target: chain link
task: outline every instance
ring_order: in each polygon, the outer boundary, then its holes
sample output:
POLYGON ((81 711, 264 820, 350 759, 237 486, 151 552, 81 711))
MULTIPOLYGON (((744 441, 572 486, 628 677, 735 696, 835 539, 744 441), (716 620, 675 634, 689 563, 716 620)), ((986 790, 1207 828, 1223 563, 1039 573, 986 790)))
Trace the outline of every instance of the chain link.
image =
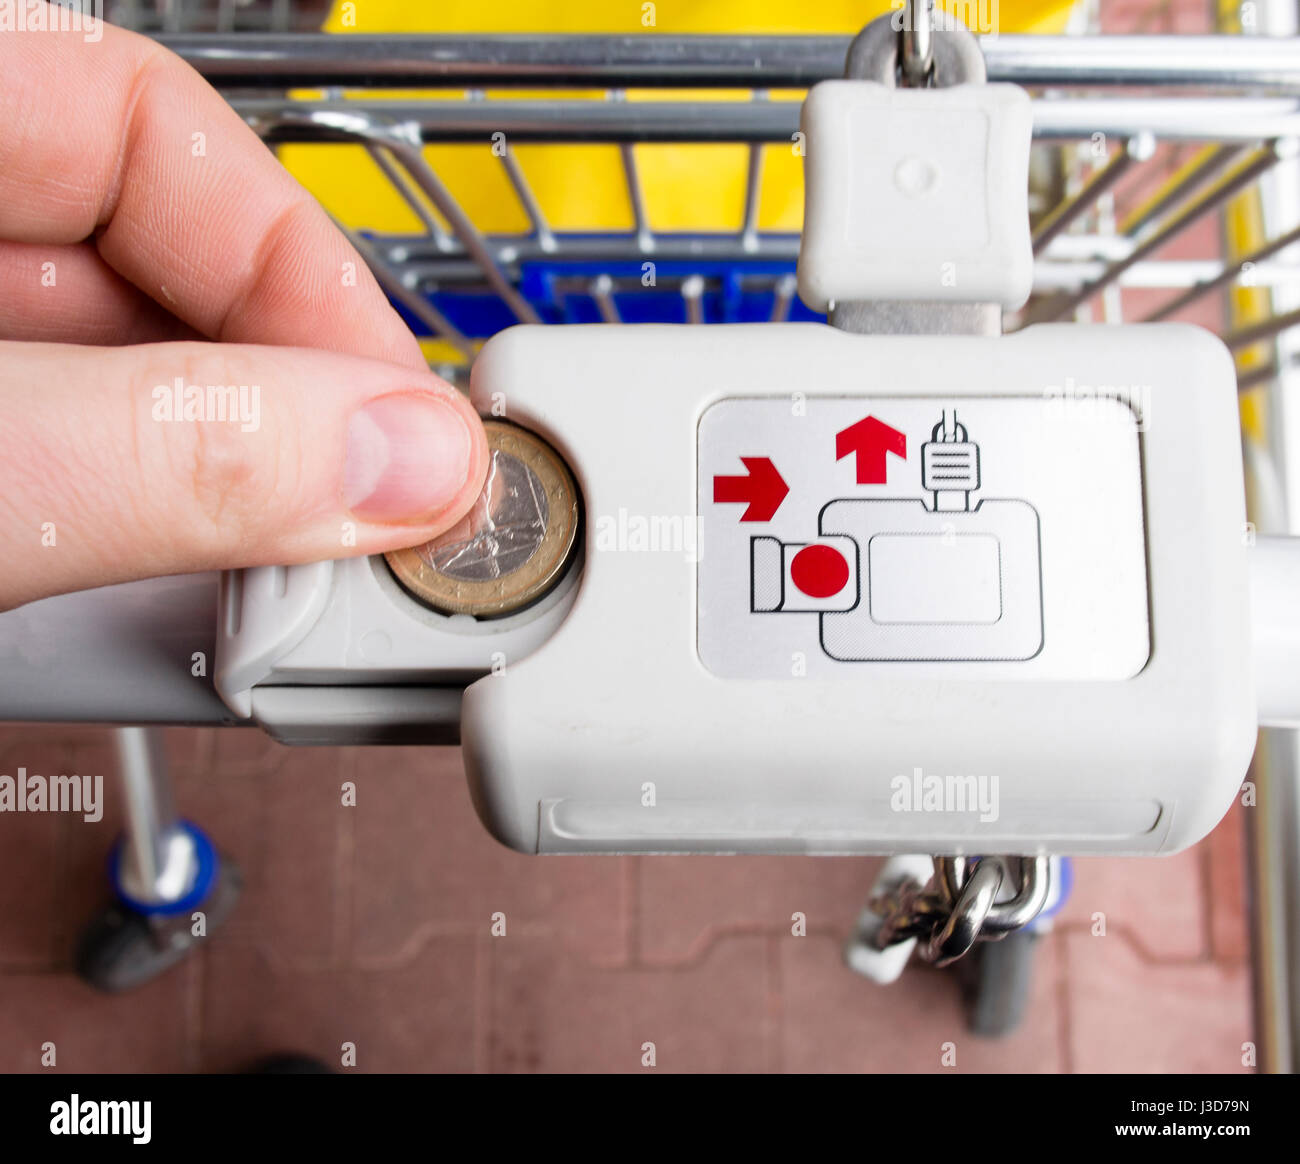
POLYGON ((977 38, 956 20, 945 17, 944 28, 935 28, 931 0, 909 0, 901 30, 896 23, 896 13, 887 13, 868 23, 850 46, 846 61, 845 76, 850 79, 869 80, 892 87, 941 87, 965 83, 976 84, 987 81, 987 69, 977 38))
POLYGON ((903 25, 900 31, 899 70, 903 84, 908 87, 919 88, 928 87, 933 80, 934 58, 932 38, 933 20, 933 0, 907 0, 903 25))
POLYGON ((871 909, 883 918, 875 939, 880 949, 915 937, 922 957, 938 966, 945 966, 966 954, 977 941, 997 940, 1031 922, 1041 912, 1051 891, 1050 858, 986 856, 972 860, 965 857, 935 857, 935 875, 925 887, 911 878, 893 886, 872 900, 871 909))

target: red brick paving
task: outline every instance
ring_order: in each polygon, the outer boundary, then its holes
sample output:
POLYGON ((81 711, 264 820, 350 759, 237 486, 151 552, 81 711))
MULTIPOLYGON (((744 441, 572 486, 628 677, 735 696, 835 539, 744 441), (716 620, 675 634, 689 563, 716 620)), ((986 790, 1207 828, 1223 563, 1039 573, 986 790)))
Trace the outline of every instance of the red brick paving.
POLYGON ((1145 961, 1120 934, 1097 938, 1076 929, 1065 935, 1065 954, 1068 976, 1063 994, 1069 1013, 1071 1062, 1075 1070, 1086 1072, 1197 1073, 1236 1073, 1248 1070, 1242 1064, 1243 1044, 1252 1041, 1248 969, 1206 959, 1180 964, 1145 961))
POLYGON ((1074 863, 1076 884, 1061 918, 1066 925, 1091 931, 1095 924, 1104 924, 1107 934, 1122 932, 1127 943, 1144 959, 1166 962, 1191 961, 1204 957, 1208 948, 1208 916, 1203 883, 1203 859, 1198 847, 1155 861, 1141 858, 1081 859, 1074 863), (1104 915, 1094 922, 1094 915, 1104 915))
POLYGON ((1052 935, 1038 944, 1033 987, 1025 1024, 1013 1037, 1003 1040, 977 1039, 966 1031, 954 973, 911 965, 896 985, 881 989, 844 970, 839 961, 839 939, 813 938, 785 943, 782 949, 783 984, 786 992, 782 1028, 782 1067, 788 1071, 926 1073, 947 1071, 1032 1073, 1061 1071, 1065 1067, 1055 966, 1058 940, 1052 935), (952 1049, 956 1063, 946 1067, 945 1056, 952 1049))
MULTIPOLYGON (((354 1043, 360 1071, 638 1071, 648 1043, 659 1071, 1241 1071, 1241 1044, 1251 1038, 1241 870, 1241 808, 1204 845, 1166 860, 1081 860, 1072 904, 1039 949, 1026 1025, 1009 1041, 983 1041, 966 1034, 955 976, 916 965, 892 988, 877 988, 843 969, 839 950, 879 864, 870 858, 525 857, 502 848, 479 826, 453 749, 285 749, 249 730, 168 732, 180 810, 202 822, 246 874, 245 895, 212 946, 135 995, 104 999, 84 987, 68 970, 77 927, 105 892, 103 860, 119 821, 109 775, 105 819, 98 826, 48 814, 0 816, 0 1071, 40 1071, 41 1043, 55 1042, 59 1069, 97 1071, 232 1070, 274 1051, 301 1050, 338 1064, 343 1043, 354 1043), (345 780, 357 784, 356 807, 340 803, 345 780), (807 937, 791 935, 795 912, 806 917, 807 937), (955 1044, 956 1067, 940 1066, 946 1043, 955 1044), (1106 936, 1092 937, 1094 913, 1105 914, 1106 936), (505 915, 505 936, 490 932, 497 913, 505 915)), ((0 770, 110 772, 111 752, 102 729, 8 728, 0 739, 0 770)))

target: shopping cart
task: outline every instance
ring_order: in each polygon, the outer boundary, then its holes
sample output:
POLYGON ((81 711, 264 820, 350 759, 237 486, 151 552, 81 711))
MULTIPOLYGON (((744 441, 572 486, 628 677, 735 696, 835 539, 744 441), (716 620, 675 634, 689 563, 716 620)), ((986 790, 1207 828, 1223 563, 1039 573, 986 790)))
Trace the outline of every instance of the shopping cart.
MULTIPOLYGON (((627 35, 304 34, 231 32, 241 9, 219 4, 212 31, 188 32, 180 15, 150 29, 203 73, 334 213, 443 374, 458 381, 484 339, 515 322, 663 321, 694 324, 817 318, 794 295, 797 242, 800 91, 842 73, 849 35, 669 35, 659 29, 627 35), (654 209, 655 163, 698 177, 682 160, 693 148, 732 167, 736 221, 711 228, 665 226, 654 209), (602 210, 603 230, 555 220, 532 150, 602 150, 604 178, 626 205, 622 220, 602 210), (449 149, 471 147, 516 201, 507 227, 486 225, 464 195, 449 149), (339 159, 345 171, 406 223, 385 230, 339 201, 339 159), (767 189, 775 176, 785 195, 771 211, 767 189), (313 162, 311 151, 335 151, 334 161, 313 162), (351 167, 359 156, 370 169, 362 180, 351 167)), ((990 36, 983 43, 990 79, 1018 82, 1034 94, 1035 291, 1021 322, 1091 316, 1118 323, 1136 304, 1138 318, 1188 317, 1217 327, 1239 359, 1245 449, 1259 531, 1280 533, 1300 507, 1299 484, 1283 471, 1298 461, 1285 396, 1296 369, 1300 295, 1288 250, 1300 237, 1292 140, 1300 134, 1300 42, 1242 34, 1212 37, 990 36), (1218 220, 1224 225, 1226 259, 1167 258, 1179 239, 1218 220)), ((211 578, 160 582, 147 602, 134 587, 38 604, 5 630, 13 639, 41 638, 46 667, 5 698, 6 717, 135 723, 228 723, 230 715, 214 693, 176 684, 136 642, 144 613, 151 640, 211 641, 217 616, 211 578), (88 640, 52 628, 67 612, 106 630, 88 640), (78 682, 52 679, 75 650, 78 682), (110 692, 93 680, 108 672, 121 677, 110 692)), ((1297 757, 1293 738, 1272 735, 1261 750, 1253 780, 1271 790, 1253 819, 1257 900, 1275 911, 1256 919, 1263 1013, 1287 1015, 1286 927, 1278 921, 1297 889, 1277 872, 1291 867, 1297 757)), ((126 764, 130 833, 123 855, 138 894, 157 882, 176 823, 159 805, 160 768, 137 761, 126 764)), ((275 28, 299 27, 289 5, 276 5, 275 28)))

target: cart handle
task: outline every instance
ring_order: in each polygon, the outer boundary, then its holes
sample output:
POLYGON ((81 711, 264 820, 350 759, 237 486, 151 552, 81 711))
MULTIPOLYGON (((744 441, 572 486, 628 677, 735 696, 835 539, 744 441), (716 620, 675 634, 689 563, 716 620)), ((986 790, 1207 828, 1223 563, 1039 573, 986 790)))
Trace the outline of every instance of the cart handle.
MULTIPOLYGON (((218 613, 218 575, 206 573, 123 584, 49 598, 0 614, 0 720, 121 724, 247 725, 223 704, 211 683, 218 613)), ((1300 537, 1260 536, 1251 550, 1250 571, 1252 641, 1259 721, 1262 727, 1300 727, 1300 537)))

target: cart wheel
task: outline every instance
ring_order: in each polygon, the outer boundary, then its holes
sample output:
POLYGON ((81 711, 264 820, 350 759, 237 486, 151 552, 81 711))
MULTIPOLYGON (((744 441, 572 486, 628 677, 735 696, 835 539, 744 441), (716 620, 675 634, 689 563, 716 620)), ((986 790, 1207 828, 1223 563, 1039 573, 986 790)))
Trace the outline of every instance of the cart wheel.
POLYGON ((237 867, 223 857, 218 866, 214 882, 207 896, 185 913, 172 917, 144 914, 117 900, 101 909, 82 931, 75 957, 75 970, 80 978, 95 989, 112 994, 136 988, 160 975, 208 939, 231 912, 242 883, 237 867), (193 911, 203 911, 205 923, 202 934, 193 933, 193 911))
POLYGON ((988 1038, 1000 1038, 1011 1034, 1020 1026, 1026 1008, 1032 973, 1033 957, 1038 934, 1023 930, 1009 934, 1001 940, 981 943, 957 966, 963 968, 968 1028, 976 1035, 988 1038))

